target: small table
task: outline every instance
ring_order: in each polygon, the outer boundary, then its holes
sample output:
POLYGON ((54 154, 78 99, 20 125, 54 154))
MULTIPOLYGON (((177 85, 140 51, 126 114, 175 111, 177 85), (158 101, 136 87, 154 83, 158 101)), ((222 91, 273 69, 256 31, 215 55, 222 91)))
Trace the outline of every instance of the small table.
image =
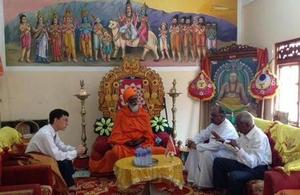
POLYGON ((183 171, 183 167, 181 159, 174 157, 167 157, 164 155, 153 155, 153 158, 158 160, 158 164, 154 166, 148 167, 138 167, 134 166, 133 161, 135 157, 129 157, 121 159, 116 162, 114 166, 114 172, 116 176, 117 180, 117 185, 120 190, 124 190, 131 186, 140 182, 147 181, 146 188, 143 194, 158 194, 153 192, 150 181, 153 180, 163 178, 161 179, 166 179, 172 182, 182 190, 184 184, 183 171))

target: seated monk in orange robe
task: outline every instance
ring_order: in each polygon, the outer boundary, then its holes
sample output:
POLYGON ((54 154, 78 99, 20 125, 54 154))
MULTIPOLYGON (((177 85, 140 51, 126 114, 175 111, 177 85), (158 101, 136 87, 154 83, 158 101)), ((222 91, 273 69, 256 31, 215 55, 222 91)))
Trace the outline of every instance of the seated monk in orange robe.
POLYGON ((123 95, 124 101, 128 103, 128 106, 121 109, 117 114, 112 133, 107 142, 113 145, 112 149, 106 152, 103 158, 99 160, 90 159, 89 164, 89 168, 91 172, 95 172, 102 173, 109 172, 113 171, 113 167, 116 161, 122 158, 136 155, 135 154, 135 150, 138 146, 147 147, 152 147, 152 154, 164 154, 165 150, 163 147, 154 147, 154 137, 150 123, 150 119, 149 115, 143 108, 138 106, 136 91, 130 87, 125 90, 123 95))

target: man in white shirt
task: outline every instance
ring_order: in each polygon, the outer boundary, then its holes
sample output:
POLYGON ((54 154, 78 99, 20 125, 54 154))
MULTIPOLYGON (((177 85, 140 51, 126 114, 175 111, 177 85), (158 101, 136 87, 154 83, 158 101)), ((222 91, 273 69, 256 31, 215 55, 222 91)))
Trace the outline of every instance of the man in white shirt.
POLYGON ((65 129, 68 125, 68 119, 69 115, 67 111, 60 109, 55 109, 50 112, 49 116, 49 120, 50 124, 46 125, 39 130, 31 139, 26 149, 26 153, 35 152, 41 153, 53 157, 57 161, 59 169, 65 181, 69 187, 74 185, 74 181, 71 174, 74 174, 74 170, 72 162, 73 158, 74 159, 78 156, 82 155, 86 152, 86 148, 80 144, 77 148, 69 145, 65 145, 61 140, 57 132, 65 129))
POLYGON ((263 179, 264 173, 267 169, 269 164, 271 164, 271 151, 269 141, 267 137, 263 131, 255 126, 254 123, 253 116, 248 112, 245 111, 238 114, 236 119, 236 123, 237 129, 241 134, 241 135, 237 142, 236 140, 231 140, 227 143, 225 143, 233 152, 235 155, 235 160, 227 158, 215 158, 213 166, 213 182, 215 187, 219 189, 227 189, 229 194, 234 195, 238 195, 242 194, 245 188, 245 184, 250 180, 257 179, 263 179))
POLYGON ((187 145, 190 150, 185 164, 185 168, 188 173, 187 181, 197 187, 201 189, 206 188, 213 188, 213 175, 212 170, 213 162, 214 158, 219 157, 224 157, 229 155, 233 155, 230 150, 229 152, 224 145, 219 141, 217 141, 221 138, 226 140, 233 139, 237 139, 238 135, 234 127, 229 120, 225 119, 225 113, 220 106, 215 106, 211 112, 211 123, 206 129, 202 130, 192 139, 187 141, 187 145), (204 142, 208 140, 208 143, 204 143, 204 142))

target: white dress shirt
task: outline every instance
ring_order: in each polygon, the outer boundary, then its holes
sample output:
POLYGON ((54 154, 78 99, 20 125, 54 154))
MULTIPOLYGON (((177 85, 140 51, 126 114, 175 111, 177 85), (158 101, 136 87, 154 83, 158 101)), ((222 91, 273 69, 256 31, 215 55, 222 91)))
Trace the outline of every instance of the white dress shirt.
POLYGON ((48 124, 41 128, 31 139, 26 149, 26 153, 33 152, 39 152, 48 155, 52 157, 57 161, 61 161, 66 159, 71 160, 75 159, 77 156, 77 152, 75 147, 69 145, 65 145, 61 140, 58 135, 50 124, 48 124))
POLYGON ((232 139, 238 139, 238 134, 235 128, 229 120, 225 118, 225 119, 221 124, 217 125, 212 123, 205 129, 200 131, 193 139, 197 146, 197 150, 199 151, 214 150, 218 150, 222 148, 225 148, 223 144, 220 142, 215 140, 213 135, 210 132, 215 131, 219 136, 225 140, 232 139), (202 143, 207 140, 209 140, 209 143, 202 143))
POLYGON ((254 126, 246 135, 242 134, 238 140, 238 145, 240 146, 240 150, 237 151, 237 160, 241 163, 246 165, 251 168, 253 168, 259 165, 266 165, 271 164, 271 150, 268 138, 264 132, 260 129, 258 127, 254 126))
POLYGON ((227 150, 225 145, 215 139, 211 132, 214 131, 222 138, 225 140, 234 139, 238 139, 238 134, 234 127, 229 120, 225 119, 221 124, 217 125, 212 123, 206 129, 202 130, 195 136, 193 140, 196 144, 196 150, 190 150, 188 157, 185 163, 185 168, 188 173, 187 180, 197 186, 206 188, 213 187, 213 172, 212 168, 214 159, 217 157, 225 157, 229 158, 236 155, 235 154, 227 150), (209 143, 205 143, 203 142, 209 139, 209 143))

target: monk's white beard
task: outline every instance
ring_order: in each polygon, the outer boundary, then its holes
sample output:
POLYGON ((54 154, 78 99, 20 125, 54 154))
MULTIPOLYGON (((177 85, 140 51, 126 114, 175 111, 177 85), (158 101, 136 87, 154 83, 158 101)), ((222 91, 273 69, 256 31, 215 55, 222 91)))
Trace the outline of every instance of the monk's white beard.
POLYGON ((136 111, 137 113, 139 109, 139 105, 133 105, 129 104, 129 107, 131 111, 135 113, 136 111))

